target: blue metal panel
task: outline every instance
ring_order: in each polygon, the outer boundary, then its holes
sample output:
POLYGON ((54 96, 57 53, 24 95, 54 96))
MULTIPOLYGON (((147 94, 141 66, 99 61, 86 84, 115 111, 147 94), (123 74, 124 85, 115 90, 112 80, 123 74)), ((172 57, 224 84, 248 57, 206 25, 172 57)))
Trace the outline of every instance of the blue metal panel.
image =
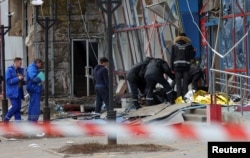
POLYGON ((209 19, 209 21, 207 21, 205 25, 206 27, 211 26, 218 25, 219 20, 217 19, 209 19))
MULTIPOLYGON (((200 40, 200 33, 197 27, 192 21, 193 21, 191 16, 190 13, 181 13, 183 27, 184 31, 186 34, 192 41, 193 46, 196 48, 196 58, 200 58, 201 57, 200 48, 201 50, 200 45, 201 41, 200 40)), ((199 15, 198 13, 194 13, 193 15, 195 23, 197 23, 199 26, 199 15)))
POLYGON ((191 12, 196 13, 200 12, 199 11, 199 0, 178 0, 179 7, 179 11, 182 13, 187 12, 189 12, 188 5, 189 3, 189 5, 191 12), (188 4, 187 3, 188 1, 188 4))
MULTIPOLYGON (((250 53, 248 53, 248 72, 247 72, 247 75, 249 75, 250 76, 250 62, 249 62, 250 61, 250 53)), ((250 52, 250 45, 249 44, 247 44, 247 51, 250 52)), ((250 41, 250 36, 249 35, 247 36, 247 41, 250 41)), ((248 79, 248 84, 250 84, 250 79, 248 79)), ((249 22, 246 27, 249 28, 249 22)), ((249 42, 248 42, 249 43, 249 42)), ((250 94, 249 95, 250 95, 250 94)))
POLYGON ((195 23, 199 26, 199 5, 200 0, 178 0, 179 11, 181 16, 183 30, 192 41, 193 46, 196 48, 196 58, 200 58, 201 56, 200 48, 201 50, 200 43, 201 43, 200 38, 200 34, 198 29, 196 25, 192 22, 193 20, 191 15, 190 14, 189 7, 191 11, 194 18, 195 23))

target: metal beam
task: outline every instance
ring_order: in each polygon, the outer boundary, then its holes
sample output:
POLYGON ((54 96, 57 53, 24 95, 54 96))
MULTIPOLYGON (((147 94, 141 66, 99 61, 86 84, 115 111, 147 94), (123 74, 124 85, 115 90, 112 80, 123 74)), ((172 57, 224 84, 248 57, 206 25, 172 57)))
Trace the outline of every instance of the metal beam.
MULTIPOLYGON (((108 35, 108 49, 109 67, 109 106, 107 116, 109 121, 114 122, 116 121, 116 111, 114 111, 113 102, 113 76, 114 68, 112 48, 112 36, 113 32, 112 27, 112 14, 114 11, 116 9, 121 5, 122 1, 120 0, 98 0, 97 3, 98 7, 99 7, 107 14, 108 22, 108 31, 107 29, 108 35), (112 7, 112 4, 116 4, 116 6, 112 7), (106 4, 106 8, 104 8, 104 4, 106 4)), ((108 136, 108 144, 117 144, 117 139, 112 136, 108 136)))

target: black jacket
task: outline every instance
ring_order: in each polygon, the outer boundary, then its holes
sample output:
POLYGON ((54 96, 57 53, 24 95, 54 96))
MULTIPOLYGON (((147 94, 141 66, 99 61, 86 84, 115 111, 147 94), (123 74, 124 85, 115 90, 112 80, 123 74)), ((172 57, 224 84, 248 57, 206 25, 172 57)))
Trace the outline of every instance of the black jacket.
POLYGON ((206 78, 205 74, 202 69, 203 68, 201 68, 198 66, 193 66, 192 68, 192 65, 189 71, 190 77, 189 75, 190 79, 189 77, 189 82, 190 84, 194 77, 195 78, 198 79, 196 78, 202 79, 205 83, 206 78))
POLYGON ((146 69, 146 67, 152 58, 147 57, 144 61, 137 64, 133 66, 132 67, 128 72, 126 76, 126 79, 130 82, 141 82, 139 81, 144 80, 144 76, 146 69))
POLYGON ((153 76, 157 77, 159 76, 163 76, 164 72, 165 73, 173 80, 174 78, 174 74, 172 73, 170 68, 167 62, 161 59, 152 59, 149 63, 146 68, 145 77, 146 78, 148 76, 153 76))
POLYGON ((174 45, 172 46, 171 63, 171 69, 175 71, 188 71, 190 68, 190 62, 195 56, 195 52, 193 47, 191 43, 191 41, 188 37, 184 36, 177 36, 175 40, 174 41, 174 45))
POLYGON ((94 81, 95 87, 104 87, 108 88, 109 86, 108 72, 106 68, 105 67, 101 65, 97 65, 96 67, 95 65, 94 72, 94 81))
POLYGON ((193 76, 199 73, 202 73, 202 69, 200 67, 196 66, 192 66, 189 71, 190 76, 193 76))

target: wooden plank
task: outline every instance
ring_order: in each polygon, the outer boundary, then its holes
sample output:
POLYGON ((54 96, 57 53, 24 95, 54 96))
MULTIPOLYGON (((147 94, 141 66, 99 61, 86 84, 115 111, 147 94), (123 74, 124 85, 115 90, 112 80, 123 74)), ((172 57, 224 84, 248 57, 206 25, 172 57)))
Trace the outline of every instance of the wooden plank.
POLYGON ((168 104, 160 104, 158 105, 143 107, 135 111, 132 111, 128 113, 129 114, 125 116, 126 118, 141 117, 151 116, 155 115, 164 109, 168 106, 170 105, 168 104))
POLYGON ((167 107, 163 110, 156 114, 155 115, 146 117, 142 119, 142 122, 146 123, 147 122, 153 121, 154 120, 159 119, 170 116, 172 114, 182 108, 187 107, 192 105, 189 103, 184 103, 182 104, 175 104, 167 107))

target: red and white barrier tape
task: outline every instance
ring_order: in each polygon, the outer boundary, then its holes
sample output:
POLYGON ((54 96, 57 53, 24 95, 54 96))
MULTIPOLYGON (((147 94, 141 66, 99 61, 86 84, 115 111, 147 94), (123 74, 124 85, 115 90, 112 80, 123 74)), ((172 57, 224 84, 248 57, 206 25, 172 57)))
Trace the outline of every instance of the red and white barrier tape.
POLYGON ((156 139, 198 139, 212 141, 242 140, 246 141, 250 141, 250 127, 241 125, 231 125, 209 124, 171 125, 167 126, 151 125, 133 125, 115 124, 109 123, 105 124, 83 123, 69 123, 51 124, 48 123, 44 124, 27 123, 20 122, 22 123, 18 123, 0 124, 0 135, 5 135, 10 134, 17 135, 30 136, 35 135, 39 133, 45 133, 46 135, 61 136, 84 136, 105 135, 131 138, 132 137, 144 137, 156 139))

